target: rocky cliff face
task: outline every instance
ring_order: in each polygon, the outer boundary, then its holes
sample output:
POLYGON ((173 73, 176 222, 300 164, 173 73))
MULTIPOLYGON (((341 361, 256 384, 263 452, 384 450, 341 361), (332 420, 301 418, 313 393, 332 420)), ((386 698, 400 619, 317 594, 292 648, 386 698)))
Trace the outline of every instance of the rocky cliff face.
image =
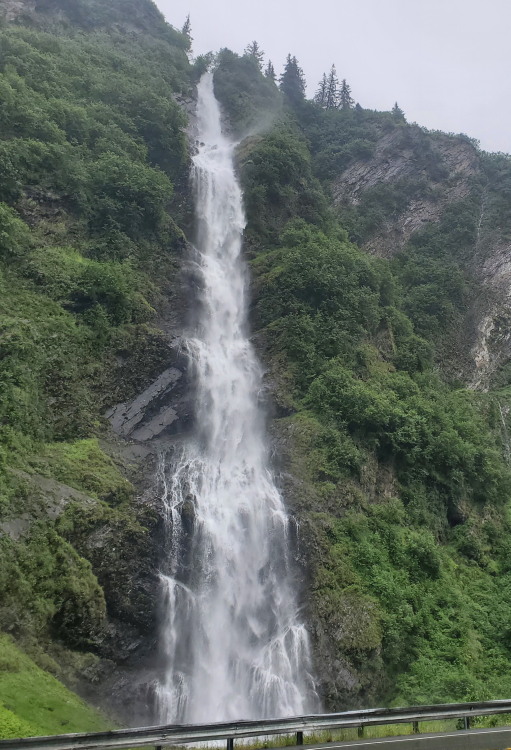
POLYGON ((480 171, 479 158, 475 147, 467 140, 440 133, 430 136, 416 126, 403 126, 383 135, 377 143, 371 160, 354 162, 335 180, 333 190, 335 203, 351 206, 360 206, 367 192, 382 185, 406 184, 408 196, 401 211, 387 217, 387 222, 363 244, 369 252, 388 258, 402 249, 414 233, 430 222, 438 221, 447 205, 467 197, 472 189, 471 181, 480 171))
POLYGON ((511 245, 502 229, 493 223, 488 206, 491 191, 480 153, 467 137, 425 132, 417 126, 402 126, 381 136, 370 159, 354 161, 334 182, 333 191, 336 206, 358 209, 382 187, 398 188, 402 193, 400 204, 387 213, 384 221, 361 244, 369 253, 383 257, 391 257, 404 249, 415 234, 431 224, 440 222, 447 209, 466 199, 473 199, 477 230, 476 237, 462 263, 466 274, 475 281, 474 293, 465 315, 464 334, 467 339, 464 343, 468 356, 459 366, 459 374, 472 388, 488 389, 495 374, 511 356, 511 335, 508 324, 511 313, 510 287, 511 283, 511 245))
MULTIPOLYGON (((112 664, 102 673, 100 689, 106 702, 126 724, 155 722, 153 689, 160 665, 155 657, 158 651, 160 590, 159 573, 165 546, 165 532, 162 524, 163 512, 158 475, 159 462, 190 429, 192 418, 193 387, 187 372, 186 358, 180 353, 179 336, 171 334, 164 363, 166 368, 134 398, 110 408, 105 415, 115 436, 107 441, 106 449, 129 468, 130 478, 137 492, 134 502, 135 517, 148 530, 143 534, 121 539, 116 538, 116 528, 109 525, 85 535, 82 546, 75 544, 80 552, 91 564, 104 591, 112 626, 115 632, 115 647, 110 654, 104 653, 112 664)), ((86 684, 81 688, 86 696, 90 689, 86 684)))
MULTIPOLYGON (((155 720, 152 690, 159 666, 155 657, 158 647, 158 612, 160 597, 159 573, 164 545, 161 499, 157 477, 160 455, 172 451, 174 445, 190 427, 193 388, 187 373, 186 360, 180 353, 177 336, 169 331, 167 345, 160 339, 160 362, 152 365, 161 372, 152 382, 146 383, 138 395, 108 410, 106 416, 112 429, 104 429, 101 447, 127 479, 128 498, 111 500, 111 509, 97 498, 35 471, 12 470, 23 491, 23 510, 0 522, 0 541, 7 538, 21 545, 42 527, 53 527, 91 567, 88 581, 91 591, 84 597, 79 590, 66 595, 65 607, 53 617, 54 641, 46 643, 46 651, 59 665, 59 676, 93 704, 112 712, 125 725, 150 723, 155 720), (76 657, 84 649, 88 656, 76 657)), ((3 616, 3 625, 16 634, 20 629, 19 616, 14 610, 10 617, 3 616)), ((127 383, 134 374, 124 372, 127 383)), ((122 378, 123 367, 116 372, 122 378)))
POLYGON ((471 387, 488 390, 500 369, 505 366, 511 357, 511 243, 498 228, 494 227, 486 216, 486 201, 487 193, 483 193, 474 257, 470 265, 472 271, 480 286, 469 313, 474 333, 471 350, 474 366, 469 380, 471 387))

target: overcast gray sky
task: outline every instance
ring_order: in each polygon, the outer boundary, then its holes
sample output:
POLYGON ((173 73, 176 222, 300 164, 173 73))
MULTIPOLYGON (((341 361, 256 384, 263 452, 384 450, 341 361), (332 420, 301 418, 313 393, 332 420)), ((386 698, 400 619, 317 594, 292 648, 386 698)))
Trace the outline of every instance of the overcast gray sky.
POLYGON ((226 47, 240 53, 250 40, 257 40, 280 74, 288 51, 296 56, 305 73, 311 95, 324 71, 335 62, 339 77, 347 79, 355 99, 365 108, 390 109, 396 99, 409 120, 430 128, 465 133, 480 140, 482 147, 488 150, 511 152, 511 0, 155 0, 170 23, 179 29, 190 12, 195 54, 226 47))

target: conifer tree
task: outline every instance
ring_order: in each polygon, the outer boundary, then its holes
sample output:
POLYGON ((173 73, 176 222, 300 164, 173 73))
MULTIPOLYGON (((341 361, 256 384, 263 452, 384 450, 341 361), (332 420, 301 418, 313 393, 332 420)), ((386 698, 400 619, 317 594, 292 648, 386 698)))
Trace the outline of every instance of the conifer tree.
POLYGON ((262 70, 263 63, 264 57, 264 52, 261 50, 257 41, 253 41, 245 48, 244 54, 254 59, 257 63, 258 67, 262 70))
POLYGON ((339 98, 339 104, 340 108, 344 110, 351 109, 354 105, 354 100, 351 95, 351 87, 347 84, 346 79, 343 79, 341 84, 339 98))
POLYGON ((184 24, 181 31, 184 36, 186 36, 189 41, 190 45, 193 40, 191 34, 191 25, 190 14, 187 15, 187 16, 184 24))
POLYGON ((288 54, 284 71, 280 78, 280 89, 292 104, 297 104, 304 100, 305 96, 305 80, 303 71, 298 64, 297 58, 288 54))
POLYGON ((392 114, 394 119, 399 122, 406 122, 406 120, 405 115, 403 111, 399 106, 397 102, 396 101, 392 109, 392 114))
POLYGON ((273 64, 271 60, 269 60, 267 66, 265 70, 265 77, 271 79, 275 84, 276 80, 276 73, 273 64))
POLYGON ((314 101, 322 108, 326 108, 326 100, 328 84, 328 80, 325 72, 322 78, 319 83, 318 88, 314 97, 314 101))
POLYGON ((333 64, 327 80, 327 86, 325 102, 325 109, 334 109, 338 108, 340 100, 339 83, 336 73, 335 65, 333 64))

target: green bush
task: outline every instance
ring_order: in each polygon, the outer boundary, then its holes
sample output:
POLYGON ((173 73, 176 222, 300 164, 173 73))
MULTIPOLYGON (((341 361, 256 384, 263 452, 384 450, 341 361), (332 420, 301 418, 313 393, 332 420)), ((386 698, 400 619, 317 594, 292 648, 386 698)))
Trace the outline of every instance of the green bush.
POLYGON ((86 492, 105 501, 117 504, 130 498, 133 492, 133 487, 121 474, 113 462, 100 448, 97 439, 89 439, 70 443, 64 443, 47 445, 38 462, 41 468, 63 482, 86 492))
POLYGON ((6 260, 17 259, 27 253, 32 243, 29 229, 25 223, 19 219, 15 212, 5 204, 0 203, 0 259, 6 260))
POLYGON ((172 196, 172 185, 164 174, 140 164, 134 164, 129 160, 112 153, 106 153, 101 156, 92 169, 89 189, 95 199, 91 211, 90 225, 93 230, 102 232, 111 228, 117 229, 134 238, 140 237, 145 232, 158 232, 164 221, 164 210, 172 196))

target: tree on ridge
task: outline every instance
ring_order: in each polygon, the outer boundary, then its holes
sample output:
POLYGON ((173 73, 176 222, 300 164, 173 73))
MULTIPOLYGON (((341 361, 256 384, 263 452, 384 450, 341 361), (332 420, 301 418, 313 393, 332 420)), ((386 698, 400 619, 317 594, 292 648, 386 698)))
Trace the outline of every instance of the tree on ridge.
POLYGON ((326 108, 326 99, 328 84, 328 80, 325 72, 323 76, 319 83, 318 88, 314 97, 314 102, 322 108, 326 108))
POLYGON ((273 64, 271 60, 269 60, 264 73, 265 77, 270 79, 271 80, 275 83, 277 78, 275 70, 273 64))
POLYGON ((336 73, 335 65, 333 63, 327 81, 327 87, 325 101, 325 109, 337 109, 340 101, 339 82, 336 73))
POLYGON ((405 114, 396 101, 392 109, 392 114, 395 120, 398 121, 402 122, 406 122, 405 114))
POLYGON ((181 31, 182 34, 187 37, 190 43, 190 45, 193 40, 191 34, 191 25, 190 14, 187 15, 187 16, 184 24, 181 31))
POLYGON ((294 104, 298 104, 304 100, 305 96, 305 80, 303 71, 298 64, 297 58, 288 53, 284 71, 280 77, 280 88, 284 95, 294 104))
POLYGON ((351 109, 354 105, 354 100, 351 95, 351 87, 347 84, 346 79, 343 79, 341 85, 339 97, 339 107, 343 110, 351 109))
POLYGON ((263 63, 264 59, 264 53, 261 49, 257 41, 254 41, 249 44, 244 51, 244 54, 254 59, 257 63, 258 67, 262 70, 263 63))

